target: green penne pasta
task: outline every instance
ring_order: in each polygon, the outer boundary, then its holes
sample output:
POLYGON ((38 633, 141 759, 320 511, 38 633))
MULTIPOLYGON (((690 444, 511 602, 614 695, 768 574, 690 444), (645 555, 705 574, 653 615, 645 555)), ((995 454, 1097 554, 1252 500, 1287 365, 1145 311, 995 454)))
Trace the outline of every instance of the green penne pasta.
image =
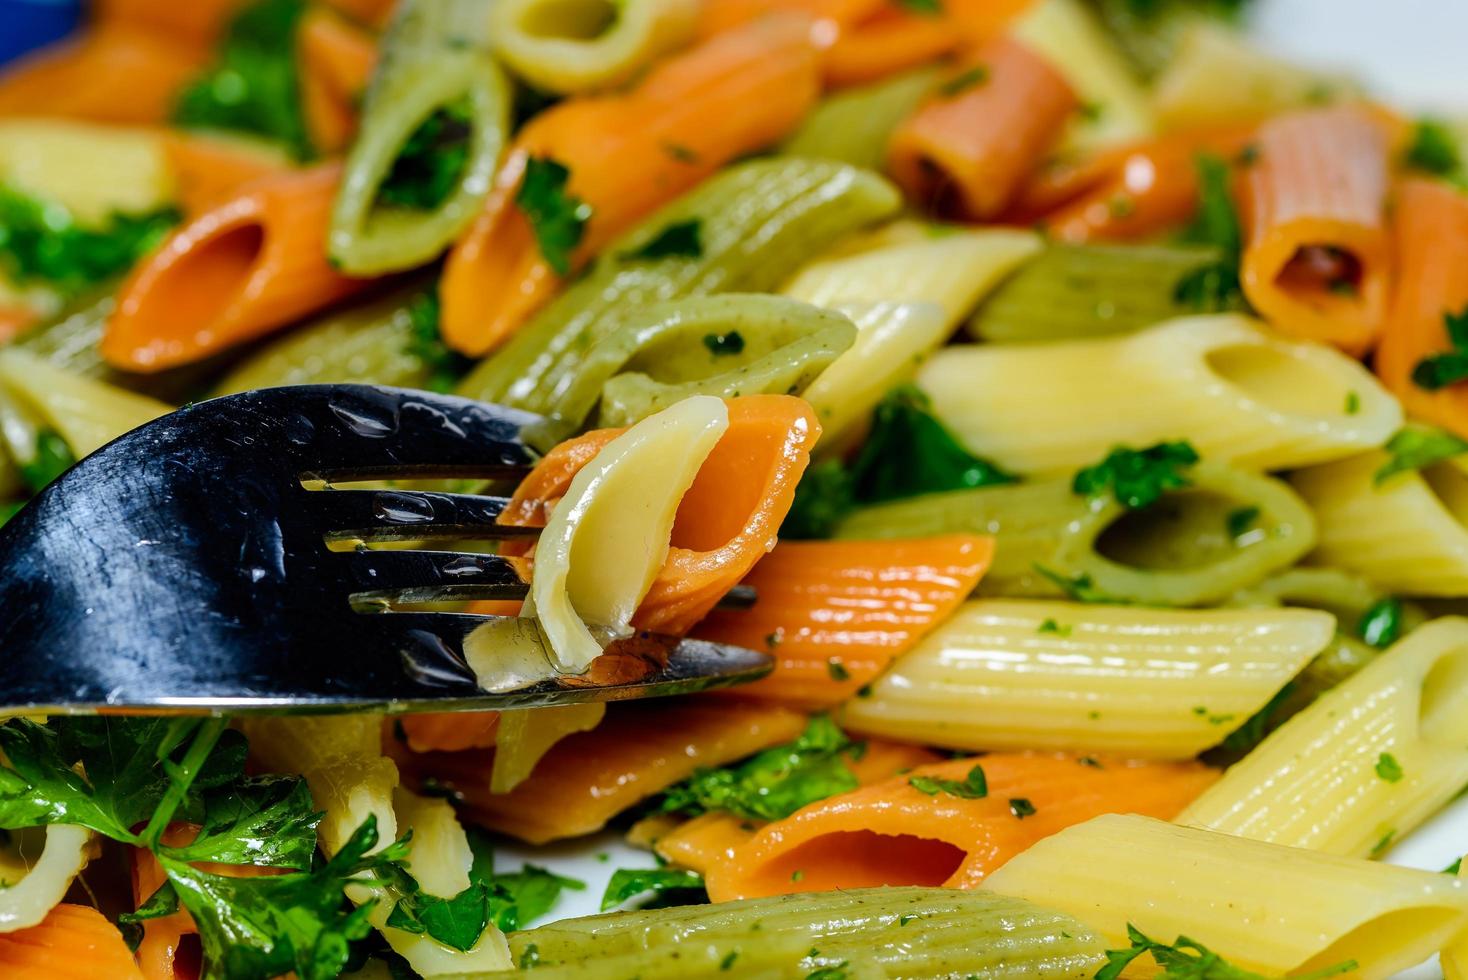
POLYGON ((924 67, 872 84, 849 89, 825 99, 783 145, 780 151, 788 155, 832 160, 875 170, 880 170, 885 161, 888 140, 897 126, 934 88, 940 75, 939 68, 924 67))
POLYGON ((508 82, 487 49, 487 14, 480 0, 413 0, 403 3, 384 42, 382 60, 367 92, 360 132, 350 152, 333 212, 328 245, 332 260, 352 275, 372 275, 401 270, 431 261, 466 227, 490 188, 509 128, 508 82))
POLYGON ((537 977, 641 976, 646 980, 665 977, 799 977, 826 969, 835 977, 982 976, 986 978, 1089 978, 1104 961, 1104 946, 1090 928, 1067 916, 983 891, 899 887, 826 892, 569 919, 509 936, 514 961, 535 966, 537 977))
POLYGON ((432 355, 436 338, 424 338, 414 320, 414 304, 428 298, 427 288, 421 284, 394 291, 367 303, 335 312, 267 344, 224 377, 212 388, 214 396, 261 388, 309 383, 368 383, 408 387, 430 387, 435 371, 432 355))
POLYGON ((900 538, 959 532, 997 535, 997 557, 980 590, 986 594, 1048 596, 1070 593, 1079 598, 1174 606, 1211 605, 1295 562, 1315 544, 1315 525, 1307 508, 1283 481, 1204 461, 1191 469, 1189 486, 1163 493, 1159 501, 1141 510, 1128 510, 1112 498, 1088 498, 1075 493, 1069 480, 1054 480, 925 496, 861 509, 840 525, 838 538, 900 538), (1229 516, 1247 510, 1254 512, 1249 526, 1234 533, 1229 516))
POLYGON ((585 353, 651 304, 724 292, 770 290, 805 256, 822 249, 843 234, 892 214, 900 203, 896 190, 877 174, 830 162, 776 157, 748 162, 724 171, 649 218, 606 250, 583 278, 552 302, 495 354, 481 363, 460 385, 460 394, 519 407, 550 395, 555 399, 572 386, 585 353), (647 257, 639 253, 671 227, 692 225, 699 229, 697 253, 647 257))
POLYGON ((533 441, 549 446, 576 431, 595 413, 597 426, 626 426, 691 395, 710 394, 725 397, 758 393, 800 393, 856 339, 856 327, 845 316, 790 299, 764 294, 721 294, 656 305, 639 314, 592 346, 558 395, 534 392, 525 407, 548 416, 548 427, 533 441))
POLYGON ((1053 245, 1013 274, 981 305, 968 322, 968 331, 978 339, 995 342, 1013 342, 1076 339, 1130 332, 1191 311, 1177 299, 1177 284, 1189 273, 1218 260, 1218 251, 1207 246, 1085 245, 1053 245))

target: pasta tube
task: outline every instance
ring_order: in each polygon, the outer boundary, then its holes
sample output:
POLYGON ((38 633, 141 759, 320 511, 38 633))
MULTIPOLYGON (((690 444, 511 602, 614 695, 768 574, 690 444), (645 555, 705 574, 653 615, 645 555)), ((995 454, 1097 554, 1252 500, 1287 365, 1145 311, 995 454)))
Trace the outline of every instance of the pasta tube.
POLYGON ((266 140, 237 134, 170 131, 163 136, 163 149, 175 188, 174 198, 187 217, 195 217, 234 195, 240 188, 264 177, 293 167, 289 157, 277 146, 266 140))
POLYGON ((829 96, 812 111, 801 125, 781 146, 781 152, 790 156, 827 159, 873 170, 879 169, 885 160, 888 142, 896 127, 912 113, 937 85, 940 72, 935 68, 923 67, 885 80, 829 96))
POLYGON ((1103 813, 1127 810, 1169 819, 1216 778, 1216 772, 1196 763, 1157 763, 1089 760, 1071 756, 1021 753, 952 760, 914 769, 912 773, 810 804, 789 817, 767 825, 727 860, 710 868, 705 879, 711 899, 720 901, 806 891, 907 885, 973 888, 998 866, 1045 836, 1103 813), (969 786, 975 766, 980 767, 988 790, 982 796, 969 786), (958 793, 935 787, 951 784, 965 787, 958 793))
POLYGON ((64 824, 53 825, 9 832, 9 839, 0 854, 0 878, 6 885, 0 892, 0 941, 6 934, 39 925, 65 896, 73 881, 86 865, 91 854, 92 833, 84 827, 64 824))
POLYGON ((884 674, 867 695, 848 704, 843 720, 854 731, 966 750, 1056 749, 1144 758, 1187 759, 1217 744, 1268 702, 1333 637, 1334 619, 1327 613, 1307 610, 1223 611, 1150 610, 1068 602, 985 599, 967 603, 884 674))
POLYGON ((1126 947, 1128 922, 1151 937, 1189 936, 1241 969, 1276 976, 1308 972, 1354 961, 1353 975, 1368 980, 1382 980, 1422 961, 1468 925, 1468 888, 1446 875, 1334 856, 1175 825, 1137 815, 1107 815, 1050 836, 991 875, 985 888, 1066 911, 1100 932, 1110 947, 1126 947))
POLYGON ((758 563, 745 581, 760 597, 752 609, 713 611, 695 630, 696 636, 754 649, 767 649, 777 660, 772 675, 732 691, 733 695, 822 707, 841 702, 878 676, 890 662, 917 643, 930 630, 942 623, 973 589, 993 558, 993 540, 965 535, 875 542, 784 542, 758 563))
POLYGON ((378 57, 377 40, 374 35, 329 9, 316 7, 302 14, 296 34, 300 95, 306 131, 312 146, 321 154, 337 154, 347 146, 357 129, 358 107, 378 57))
POLYGON ((115 212, 140 213, 158 210, 175 200, 175 183, 164 148, 164 138, 150 130, 106 126, 64 119, 21 118, 0 120, 0 185, 62 205, 83 226, 105 223, 115 212))
POLYGON ((556 743, 570 734, 594 730, 604 718, 607 706, 603 701, 496 713, 495 751, 490 781, 490 793, 506 793, 529 777, 535 766, 556 743))
POLYGON ((40 923, 18 932, 0 935, 0 967, 6 975, 21 980, 90 980, 105 976, 111 980, 143 980, 143 975, 117 927, 93 907, 74 904, 58 904, 40 923))
POLYGON ((1400 406, 1359 363, 1323 346, 1281 339, 1242 315, 1219 315, 1174 320, 1128 336, 1042 345, 951 347, 939 352, 920 370, 917 383, 930 396, 934 410, 967 448, 1007 469, 1028 473, 1063 473, 1091 464, 1118 444, 1140 446, 1185 437, 1203 457, 1259 469, 1287 468, 1338 458, 1384 443, 1401 424, 1400 406))
POLYGON ((1464 503, 1468 498, 1468 473, 1453 458, 1436 462, 1423 468, 1398 472, 1382 480, 1378 476, 1393 458, 1378 450, 1293 473, 1291 481, 1317 516, 1320 535, 1315 555, 1318 561, 1354 571, 1381 588, 1419 595, 1468 596, 1468 528, 1464 522, 1464 503))
POLYGON ((916 888, 854 890, 615 914, 565 920, 513 935, 512 950, 518 958, 534 949, 538 969, 554 979, 634 975, 654 980, 700 976, 759 977, 820 975, 821 969, 845 971, 845 964, 860 963, 863 977, 974 975, 1001 980, 1084 980, 1104 962, 1103 943, 1078 921, 1023 902, 986 893, 916 888))
POLYGON ((505 0, 489 7, 488 17, 498 56, 516 73, 539 88, 556 93, 580 92, 623 83, 664 53, 676 49, 691 37, 698 12, 698 0, 624 0, 616 5, 603 0, 505 0))
POLYGON ((1020 12, 1030 5, 1030 0, 951 0, 937 7, 912 8, 857 0, 836 6, 826 19, 835 22, 834 40, 824 58, 824 74, 828 85, 835 88, 872 82, 896 73, 929 64, 966 46, 982 43, 999 35, 1020 12))
POLYGON ((1468 620, 1452 617, 1425 624, 1280 727, 1177 818, 1179 822, 1248 838, 1362 858, 1381 853, 1456 795, 1468 781, 1468 693, 1461 680, 1468 675, 1468 620))
POLYGON ((1003 343, 1081 339, 1133 332, 1188 313, 1186 305, 1177 299, 1177 285, 1186 275, 1219 260, 1219 251, 1208 247, 1104 244, 1069 245, 1053 244, 1004 280, 969 319, 966 330, 978 340, 1003 343))
POLYGON ((960 63, 954 79, 939 89, 939 94, 897 127, 889 142, 886 169, 913 200, 941 206, 950 203, 966 217, 984 221, 1001 212, 1052 146, 1077 105, 1076 95, 1055 66, 1023 45, 1005 37, 986 44, 960 63), (968 73, 983 72, 982 80, 960 87, 968 73))
POLYGON ((178 230, 137 267, 123 287, 101 343, 102 354, 113 365, 126 370, 151 372, 201 359, 214 352, 252 340, 362 288, 367 281, 347 278, 331 267, 324 252, 328 210, 339 180, 339 166, 324 165, 308 170, 280 174, 255 183, 178 230))
POLYGON ((624 324, 631 312, 650 303, 730 291, 762 291, 776 284, 798 257, 823 247, 845 233, 889 214, 899 205, 895 190, 876 175, 821 161, 777 159, 751 162, 725 170, 647 220, 611 246, 590 273, 554 301, 499 351, 467 376, 458 391, 470 397, 517 406, 525 404, 538 391, 558 388, 579 368, 582 350, 624 324), (702 253, 696 257, 668 257, 652 263, 628 258, 673 224, 698 222, 702 253))
POLYGON ((1397 274, 1390 314, 1373 362, 1378 374, 1411 415, 1446 428, 1460 436, 1468 436, 1468 395, 1461 384, 1440 385, 1429 372, 1429 388, 1419 384, 1414 375, 1424 363, 1430 373, 1433 357, 1455 350, 1445 318, 1460 314, 1468 302, 1468 284, 1457 272, 1468 260, 1468 198, 1448 184, 1422 179, 1406 179, 1397 184, 1392 222, 1397 274))
POLYGON ((20 400, 45 425, 59 434, 77 458, 83 457, 127 432, 172 411, 172 407, 149 397, 115 387, 99 380, 81 377, 55 367, 20 349, 10 348, 0 352, 0 388, 20 400))
POLYGON ((1391 256, 1383 209, 1388 188, 1388 137, 1379 121, 1362 109, 1347 107, 1306 111, 1273 119, 1260 126, 1254 141, 1258 151, 1241 178, 1241 214, 1247 235, 1240 273, 1245 296, 1267 321, 1286 334, 1329 342, 1359 356, 1376 341, 1384 321, 1390 283, 1391 256))
POLYGON ((1128 511, 1112 499, 1091 501, 1075 493, 1069 479, 934 494, 863 508, 838 526, 838 537, 849 539, 909 537, 941 533, 993 534, 997 540, 996 559, 980 590, 989 594, 1051 596, 1068 589, 1118 601, 1160 605, 1203 605, 1217 602, 1300 559, 1315 543, 1314 520, 1302 501, 1283 482, 1205 461, 1189 470, 1190 486, 1167 494, 1146 510, 1128 511), (1229 528, 1229 514, 1252 512, 1250 526, 1237 535, 1229 528))
POLYGON ((455 793, 468 820, 536 844, 597 832, 616 814, 690 776, 696 769, 722 766, 797 737, 806 725, 804 714, 774 706, 728 704, 711 711, 707 705, 671 700, 643 707, 611 707, 605 721, 593 731, 569 735, 549 750, 528 778, 506 794, 493 794, 489 787, 490 762, 483 750, 416 754, 393 746, 399 766, 410 781, 420 782, 428 776, 455 793))
POLYGON ((485 48, 485 7, 475 0, 432 3, 416 0, 403 4, 385 40, 383 60, 367 92, 360 135, 352 146, 332 211, 328 243, 332 259, 352 275, 380 274, 420 265, 437 257, 472 221, 490 189, 509 128, 509 96, 505 78, 485 48), (418 181, 410 202, 394 190, 404 181, 418 181), (439 155, 432 164, 403 159, 405 152, 439 155), (425 175, 412 167, 443 167, 425 175))

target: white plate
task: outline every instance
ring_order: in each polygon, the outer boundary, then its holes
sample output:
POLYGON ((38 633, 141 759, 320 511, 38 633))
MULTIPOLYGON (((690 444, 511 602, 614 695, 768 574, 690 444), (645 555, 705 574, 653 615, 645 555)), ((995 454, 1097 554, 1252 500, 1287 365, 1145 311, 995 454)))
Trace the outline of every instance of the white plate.
MULTIPOLYGON (((1260 0, 1250 17, 1251 31, 1265 47, 1302 62, 1345 69, 1365 81, 1371 91, 1390 103, 1408 108, 1468 115, 1468 58, 1463 57, 1463 42, 1468 36, 1468 3, 1463 0, 1260 0)), ((527 861, 587 882, 585 891, 564 893, 548 920, 596 913, 611 871, 622 867, 651 868, 655 863, 650 854, 627 846, 616 834, 606 833, 541 849, 506 843, 496 853, 501 870, 510 870, 527 861)), ((1468 799, 1465 795, 1385 855, 1390 862, 1431 870, 1441 870, 1468 850, 1468 799)), ((1425 980, 1442 975, 1430 963, 1402 976, 1425 980)))

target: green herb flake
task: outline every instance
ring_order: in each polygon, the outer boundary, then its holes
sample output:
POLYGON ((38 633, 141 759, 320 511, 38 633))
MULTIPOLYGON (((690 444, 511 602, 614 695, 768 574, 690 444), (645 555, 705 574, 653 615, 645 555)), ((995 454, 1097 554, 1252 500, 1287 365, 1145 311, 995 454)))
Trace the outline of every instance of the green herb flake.
POLYGON ((1392 458, 1374 473, 1373 480, 1378 486, 1396 474, 1424 468, 1468 452, 1468 442, 1443 430, 1415 426, 1400 431, 1390 439, 1384 448, 1392 458))
POLYGON ((1037 632, 1041 634, 1053 634, 1062 637, 1067 637, 1071 635, 1072 628, 1069 624, 1063 625, 1052 618, 1046 618, 1038 627, 1037 632))
POLYGON ((1261 511, 1259 507, 1251 505, 1231 510, 1226 517, 1226 528, 1230 539, 1236 539, 1241 537, 1255 525, 1261 515, 1261 511))
POLYGON ((900 927, 904 927, 911 922, 920 918, 920 916, 916 914, 901 914, 898 919, 898 924, 900 927))
POLYGON ((737 355, 745 349, 745 340, 738 331, 730 331, 725 333, 713 333, 705 335, 702 339, 704 345, 714 357, 737 355))
POLYGON ((618 869, 612 875, 601 901, 601 911, 607 911, 636 896, 651 892, 659 894, 675 890, 700 890, 705 887, 701 876, 691 871, 662 868, 648 869, 618 869))
POLYGON ((1199 461, 1199 456, 1187 441, 1158 443, 1141 451, 1122 446, 1112 450, 1102 462, 1077 471, 1072 483, 1073 493, 1095 499, 1109 492, 1126 508, 1135 510, 1147 507, 1159 500, 1165 491, 1190 486, 1191 482, 1183 471, 1199 461))
POLYGON ((697 164, 701 158, 697 152, 681 144, 666 142, 662 144, 664 151, 673 159, 684 164, 697 164))
POLYGON ((0 270, 18 283, 43 282, 70 296, 129 269, 142 256, 153 249, 180 218, 172 208, 137 214, 114 212, 100 228, 82 228, 65 207, 24 194, 0 183, 0 270))
POLYGON ((850 673, 838 657, 832 657, 827 659, 827 671, 832 680, 839 682, 843 682, 850 679, 850 673))
POLYGON ((1426 391, 1435 391, 1468 379, 1468 306, 1457 313, 1444 313, 1443 320, 1450 348, 1447 352, 1431 355, 1420 360, 1413 369, 1411 379, 1416 386, 1426 391))
POLYGON ((1183 275, 1174 287, 1174 301, 1180 305, 1202 312, 1217 312, 1246 308, 1239 273, 1243 244, 1242 224, 1234 207, 1230 191, 1231 171, 1228 162, 1216 156, 1205 154, 1195 160, 1199 183, 1199 208, 1193 223, 1183 235, 1184 241, 1215 246, 1221 257, 1183 275))
POLYGON ((29 460, 21 463, 19 468, 22 481, 32 495, 39 493, 76 463, 76 459, 66 441, 55 430, 43 429, 36 434, 35 455, 29 460))
POLYGON ((419 360, 428 373, 423 386, 431 390, 443 393, 452 392, 473 362, 449 348, 443 340, 440 329, 440 303, 436 287, 412 297, 407 308, 411 328, 405 347, 406 352, 419 360))
POLYGON ((518 969, 525 970, 540 966, 540 957, 538 946, 532 943, 527 945, 522 952, 518 960, 518 969))
POLYGON ((1296 686, 1295 681, 1287 683, 1260 709, 1229 735, 1221 744, 1222 748, 1231 752, 1244 753, 1252 750, 1277 725, 1276 714, 1294 691, 1296 686))
POLYGON ((985 83, 989 80, 989 71, 987 67, 982 65, 977 65, 960 72, 944 82, 939 88, 939 94, 945 97, 952 97, 960 94, 969 89, 985 83))
POLYGON ((1379 857, 1387 851, 1394 843, 1397 831, 1393 828, 1386 831, 1378 841, 1373 846, 1369 854, 1372 859, 1379 857))
MULTIPOLYGON (((806 980, 848 980, 849 976, 848 968, 850 963, 844 960, 834 965, 817 968, 806 975, 806 980)), ((904 0, 904 2, 912 2, 912 0, 904 0)), ((815 955, 814 951, 811 955, 815 955)))
POLYGON ((1374 766, 1374 771, 1379 778, 1389 783, 1396 783, 1402 780, 1404 772, 1400 764, 1391 753, 1384 752, 1379 754, 1378 758, 1374 766))
POLYGON ((410 134, 378 189, 378 200, 385 204, 416 210, 431 210, 439 207, 457 188, 466 168, 472 134, 472 113, 467 99, 461 99, 436 110, 410 134))
POLYGON ((1403 632, 1403 603, 1398 597, 1387 597, 1373 604, 1363 615, 1357 626, 1357 633, 1364 642, 1376 649, 1385 649, 1397 641, 1403 632))
POLYGON ((1089 575, 1085 573, 1078 573, 1074 575, 1067 575, 1037 562, 1032 565, 1035 571, 1060 589, 1070 600, 1088 603, 1105 604, 1114 604, 1120 601, 1106 594, 1097 588, 1089 575))
POLYGON ((930 796, 935 796, 940 792, 962 799, 981 799, 987 797, 988 791, 986 778, 982 765, 974 765, 962 781, 925 776, 912 776, 908 781, 913 788, 930 796))
POLYGON ((777 628, 776 630, 766 635, 764 639, 765 645, 771 650, 777 648, 783 641, 783 628, 777 628))
POLYGON ((1404 156, 1404 162, 1407 167, 1440 177, 1460 180, 1463 172, 1463 162, 1458 144, 1450 130, 1442 122, 1425 117, 1414 124, 1410 142, 1404 156))
POLYGON ((870 684, 864 685, 857 690, 856 695, 858 698, 867 699, 871 697, 874 692, 870 684))
POLYGON ((894 0, 898 6, 910 12, 925 16, 941 16, 944 12, 943 0, 894 0))
POLYGON ((1081 765, 1097 769, 1103 769, 1104 765, 1099 760, 1092 756, 1082 756, 1076 761, 1081 765))
POLYGON ((1462 858, 1460 857, 1443 869, 1442 873, 1455 876, 1460 874, 1462 863, 1462 858))
POLYGON ((516 203, 529 220, 543 258, 557 274, 564 277, 571 272, 571 253, 581 241, 586 224, 592 216, 592 206, 566 191, 570 170, 559 162, 548 157, 532 157, 527 160, 524 176, 516 197, 516 203))
POLYGON ((702 220, 696 218, 670 224, 637 249, 622 254, 622 258, 630 260, 655 260, 670 257, 697 258, 703 256, 702 233, 702 220))
MULTIPOLYGON (((1117 980, 1132 962, 1150 953, 1166 980, 1268 980, 1263 976, 1234 966, 1203 945, 1182 935, 1169 945, 1152 940, 1128 922, 1127 932, 1130 945, 1127 949, 1106 951, 1106 964, 1094 975, 1096 980, 1117 980)), ((1317 980, 1353 971, 1358 967, 1355 961, 1346 961, 1327 968, 1299 975, 1297 979, 1317 980)))
POLYGON ((804 877, 804 870, 797 869, 791 872, 790 879, 793 882, 800 882, 804 877))
POLYGON ((1010 798, 1008 802, 1010 812, 1018 819, 1022 819, 1028 816, 1034 815, 1037 811, 1031 801, 1025 798, 1010 798))
POLYGON ((1361 407, 1361 399, 1358 392, 1352 390, 1347 393, 1344 405, 1344 410, 1347 415, 1354 415, 1359 414, 1361 407))
POLYGON ((739 956, 739 952, 736 950, 730 952, 724 956, 720 962, 719 968, 721 972, 726 972, 731 969, 739 956))

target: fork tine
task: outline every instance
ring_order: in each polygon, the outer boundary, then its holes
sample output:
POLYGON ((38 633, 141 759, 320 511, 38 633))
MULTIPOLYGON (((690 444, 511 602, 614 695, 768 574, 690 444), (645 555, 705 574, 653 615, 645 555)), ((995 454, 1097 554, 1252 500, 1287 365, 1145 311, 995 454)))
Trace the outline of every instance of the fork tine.
MULTIPOLYGON (((301 477, 336 481, 415 475, 485 477, 522 475, 537 458, 523 443, 521 429, 540 421, 539 415, 452 396, 364 386, 322 386, 289 389, 291 418, 271 420, 285 429, 302 462, 301 477)), ((269 404, 262 402, 261 411, 269 411, 269 404)))
POLYGON ((491 539, 537 535, 540 529, 495 523, 510 500, 502 496, 399 490, 328 490, 307 492, 302 505, 323 530, 327 538, 337 540, 389 541, 451 536, 491 539))
POLYGON ((339 560, 355 599, 386 599, 408 602, 430 601, 443 598, 479 598, 512 599, 523 598, 529 589, 514 563, 501 556, 462 552, 363 550, 335 554, 339 560))

